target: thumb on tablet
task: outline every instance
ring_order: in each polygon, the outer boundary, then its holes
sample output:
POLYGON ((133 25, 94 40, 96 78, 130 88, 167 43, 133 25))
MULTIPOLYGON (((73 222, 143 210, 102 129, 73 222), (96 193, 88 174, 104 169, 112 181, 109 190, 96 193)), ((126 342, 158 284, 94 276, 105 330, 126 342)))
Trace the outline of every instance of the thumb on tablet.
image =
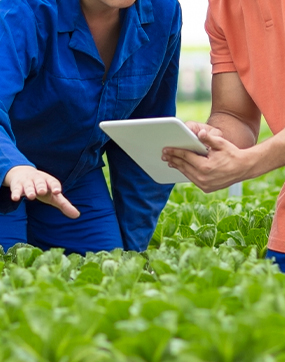
POLYGON ((216 136, 208 132, 204 129, 203 129, 199 131, 198 135, 197 135, 200 141, 208 147, 212 149, 220 150, 223 146, 224 142, 224 140, 222 137, 218 136, 216 136))

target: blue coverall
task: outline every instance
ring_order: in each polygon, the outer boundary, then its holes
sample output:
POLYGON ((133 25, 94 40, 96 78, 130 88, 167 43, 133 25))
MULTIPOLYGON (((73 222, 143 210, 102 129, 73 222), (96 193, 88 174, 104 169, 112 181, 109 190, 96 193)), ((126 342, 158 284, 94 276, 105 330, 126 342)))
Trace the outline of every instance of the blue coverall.
POLYGON ((63 192, 81 212, 80 218, 76 221, 67 218, 54 208, 36 201, 11 202, 10 191, 7 187, 0 187, 0 242, 6 249, 19 241, 27 241, 44 249, 54 246, 63 247, 68 253, 104 250, 122 247, 127 250, 145 250, 154 231, 159 215, 167 200, 173 185, 158 185, 147 175, 99 129, 98 124, 103 120, 154 117, 175 115, 175 105, 177 86, 181 29, 181 10, 177 0, 138 0, 129 8, 121 10, 121 31, 117 49, 107 76, 103 81, 105 68, 81 10, 79 0, 1 0, 0 11, 0 186, 10 168, 20 165, 33 165, 59 179, 63 186, 63 192), (103 165, 102 156, 103 152, 107 153, 111 177, 112 201, 109 195, 101 170, 103 165), (26 225, 28 225, 28 240, 26 234, 26 225))

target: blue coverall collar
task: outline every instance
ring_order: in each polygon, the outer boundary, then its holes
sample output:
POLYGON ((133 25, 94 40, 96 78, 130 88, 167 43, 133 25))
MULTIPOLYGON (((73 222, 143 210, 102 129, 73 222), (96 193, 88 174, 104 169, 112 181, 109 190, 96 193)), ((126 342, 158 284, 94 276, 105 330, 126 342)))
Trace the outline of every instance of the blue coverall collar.
MULTIPOLYGON (((144 24, 152 23, 154 20, 152 3, 151 0, 137 0, 131 7, 127 9, 122 27, 122 33, 120 37, 114 59, 109 70, 107 78, 109 78, 117 72, 126 60, 146 43, 150 41, 142 26, 144 24)), ((80 3, 79 0, 65 0, 58 0, 58 31, 61 33, 70 32, 71 36, 69 44, 70 48, 87 54, 104 66, 101 59, 80 7, 80 3)))
MULTIPOLYGON (((58 4, 58 31, 63 33, 64 32, 70 32, 75 31, 77 18, 81 11, 80 4, 80 0, 68 0, 68 2, 65 0, 57 0, 58 4)), ((137 12, 140 24, 145 24, 152 23, 154 20, 153 12, 153 8, 151 0, 136 0, 135 4, 131 7, 135 7, 137 12)))
POLYGON ((153 8, 151 0, 137 0, 135 3, 135 4, 141 24, 146 24, 154 22, 153 8))

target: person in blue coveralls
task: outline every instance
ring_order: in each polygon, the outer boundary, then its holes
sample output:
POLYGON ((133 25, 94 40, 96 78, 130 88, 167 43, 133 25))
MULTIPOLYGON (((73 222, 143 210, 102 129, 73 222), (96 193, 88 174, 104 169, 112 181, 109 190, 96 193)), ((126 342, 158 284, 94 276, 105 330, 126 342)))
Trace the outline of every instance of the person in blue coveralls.
POLYGON ((173 185, 158 185, 100 130, 98 124, 104 120, 170 116, 175 115, 175 103, 179 62, 181 27, 181 11, 178 0, 0 0, 0 186, 0 243, 5 250, 19 242, 27 242, 44 250, 54 247, 63 247, 67 254, 74 252, 84 255, 88 251, 111 250, 115 248, 140 251, 145 250, 153 233, 160 213, 167 201, 173 185), (107 155, 110 171, 112 197, 111 198, 102 172, 104 151, 107 155))

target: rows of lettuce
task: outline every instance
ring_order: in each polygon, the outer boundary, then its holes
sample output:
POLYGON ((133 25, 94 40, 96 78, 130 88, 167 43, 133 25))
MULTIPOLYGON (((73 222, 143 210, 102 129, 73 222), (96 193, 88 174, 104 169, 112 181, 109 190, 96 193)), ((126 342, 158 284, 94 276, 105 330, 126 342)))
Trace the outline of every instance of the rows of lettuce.
POLYGON ((74 254, 65 257, 63 250, 59 249, 43 252, 39 249, 23 245, 16 245, 6 253, 0 250, 0 361, 15 362, 220 362, 269 362, 285 360, 285 277, 271 261, 263 258, 274 211, 276 197, 281 187, 283 171, 243 184, 243 196, 239 198, 228 198, 228 189, 207 196, 190 184, 177 185, 162 215, 148 250, 143 253, 116 251, 111 252, 89 253, 84 257, 74 254))
POLYGON ((165 239, 159 249, 151 249, 142 254, 117 250, 111 253, 101 252, 97 254, 88 253, 84 258, 77 255, 64 256, 62 250, 56 249, 42 253, 39 249, 24 247, 12 250, 7 255, 2 255, 0 287, 0 360, 12 362, 95 362, 189 362, 218 362, 222 361, 259 362, 284 361, 285 341, 285 276, 268 260, 258 259, 255 246, 242 251, 223 245, 216 249, 195 246, 191 241, 165 239))
POLYGON ((275 207, 277 197, 284 181, 284 169, 280 169, 257 179, 243 182, 241 186, 242 190, 242 196, 236 197, 229 197, 229 189, 222 190, 209 194, 205 194, 191 183, 185 184, 177 184, 172 193, 170 199, 161 215, 158 225, 151 241, 150 247, 159 247, 160 243, 166 238, 188 240, 199 246, 219 247, 221 244, 237 248, 241 250, 245 249, 249 246, 256 245, 259 257, 262 258, 266 255, 266 247, 272 223, 275 207))

